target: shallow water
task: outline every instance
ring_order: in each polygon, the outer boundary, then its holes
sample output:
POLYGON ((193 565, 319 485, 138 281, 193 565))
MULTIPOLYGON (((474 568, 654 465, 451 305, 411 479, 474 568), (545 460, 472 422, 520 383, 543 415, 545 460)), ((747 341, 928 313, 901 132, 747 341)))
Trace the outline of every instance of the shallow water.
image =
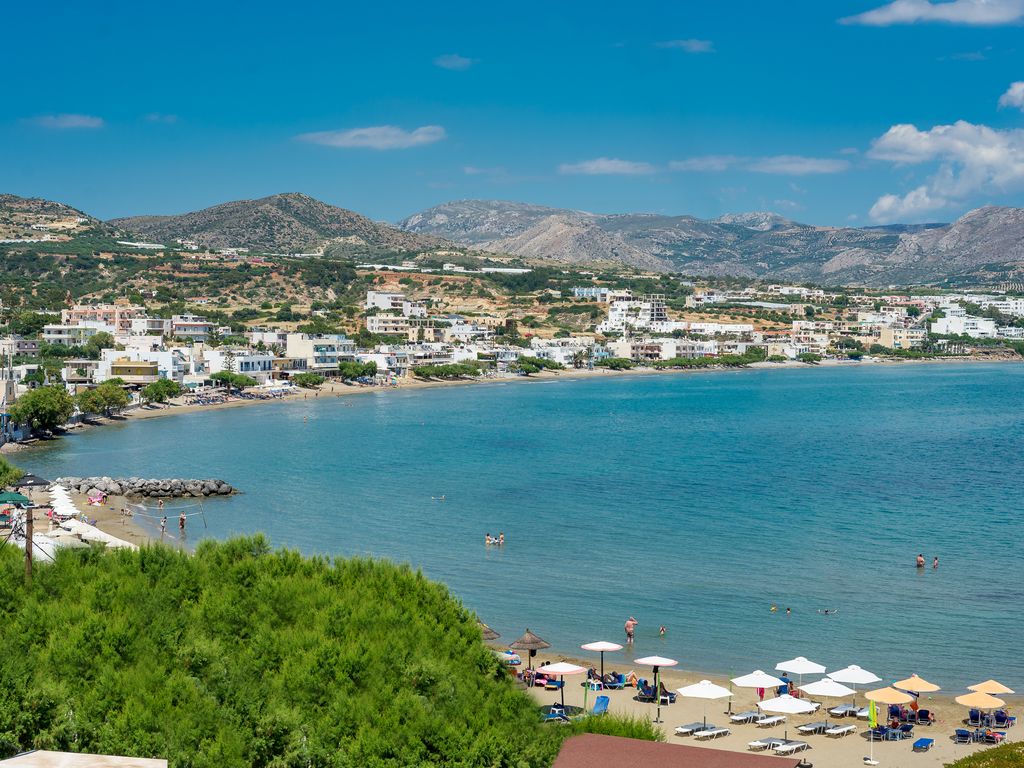
POLYGON ((341 400, 324 398, 139 421, 88 431, 18 457, 20 464, 47 477, 72 474, 220 477, 246 491, 242 496, 204 504, 208 529, 191 517, 189 539, 264 531, 273 543, 329 555, 370 554, 414 563, 449 587, 510 642, 527 626, 562 650, 596 639, 622 640, 622 622, 631 613, 639 620, 635 653, 669 655, 689 669, 741 673, 801 654, 834 668, 855 662, 893 680, 915 671, 950 690, 989 677, 1024 687, 1024 663, 1016 645, 1024 635, 1024 559, 1019 488, 1024 469, 1024 365, 980 364, 717 372, 384 392, 341 400), (917 553, 940 556, 941 568, 919 572, 912 566, 917 553), (501 530, 509 541, 503 549, 484 547, 484 534, 501 530))

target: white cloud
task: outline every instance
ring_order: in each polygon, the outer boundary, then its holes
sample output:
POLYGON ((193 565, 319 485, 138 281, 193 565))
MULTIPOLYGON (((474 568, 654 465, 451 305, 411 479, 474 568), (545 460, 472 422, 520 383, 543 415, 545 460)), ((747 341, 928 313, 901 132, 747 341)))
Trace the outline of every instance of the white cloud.
POLYGON ((142 118, 148 122, 168 124, 175 124, 178 120, 178 116, 173 114, 167 114, 154 112, 145 114, 142 118))
POLYGON ((347 148, 368 148, 378 150, 403 149, 435 143, 447 137, 444 127, 434 125, 422 126, 411 131, 405 130, 396 126, 385 125, 351 129, 305 133, 295 137, 300 141, 334 147, 347 148))
POLYGON ((757 158, 747 158, 729 155, 709 155, 689 158, 685 160, 673 161, 668 165, 671 170, 688 172, 693 171, 719 172, 734 168, 761 173, 785 175, 805 175, 839 173, 849 168, 848 160, 806 157, 793 155, 782 155, 757 158))
POLYGON ((460 71, 470 68, 475 62, 473 59, 453 53, 437 56, 433 61, 434 65, 444 69, 460 71))
POLYGON ((694 157, 683 160, 669 162, 670 170, 687 172, 692 171, 701 172, 706 171, 717 172, 726 170, 744 161, 744 158, 732 155, 708 155, 694 157))
POLYGON ((839 150, 839 154, 846 155, 855 155, 859 153, 859 150, 855 147, 844 147, 839 150))
POLYGON ((682 39, 662 41, 655 43, 655 47, 682 50, 688 53, 694 54, 711 53, 715 51, 713 41, 689 38, 691 39, 682 39))
POLYGON ((54 114, 40 116, 32 119, 31 122, 41 127, 60 130, 69 129, 98 129, 104 126, 104 120, 100 117, 82 114, 54 114))
POLYGON ((928 0, 895 0, 887 4, 860 14, 840 19, 840 23, 879 26, 935 22, 963 25, 993 26, 1017 23, 1024 19, 1024 0, 945 0, 939 3, 928 0))
POLYGON ((951 125, 938 125, 924 132, 909 124, 895 125, 872 143, 868 157, 901 165, 916 165, 938 161, 938 168, 926 182, 904 195, 886 194, 879 198, 870 211, 871 218, 881 222, 918 218, 924 214, 964 202, 973 195, 1002 193, 1024 187, 1024 129, 998 130, 985 126, 959 121, 951 125))
POLYGON ((645 175, 654 173, 656 170, 654 166, 648 163, 601 157, 572 164, 563 164, 558 167, 558 173, 566 175, 645 175))
POLYGON ((1024 110, 1024 81, 1018 81, 1012 83, 1004 94, 1000 98, 998 103, 1000 107, 1015 107, 1024 110))
POLYGON ((793 155, 780 155, 771 157, 760 158, 747 166, 749 170, 761 173, 788 175, 805 175, 838 173, 847 170, 849 166, 848 161, 839 159, 805 157, 793 155))
POLYGON ((781 210, 799 211, 804 209, 804 206, 800 203, 796 201, 788 199, 777 199, 773 201, 774 208, 781 210))

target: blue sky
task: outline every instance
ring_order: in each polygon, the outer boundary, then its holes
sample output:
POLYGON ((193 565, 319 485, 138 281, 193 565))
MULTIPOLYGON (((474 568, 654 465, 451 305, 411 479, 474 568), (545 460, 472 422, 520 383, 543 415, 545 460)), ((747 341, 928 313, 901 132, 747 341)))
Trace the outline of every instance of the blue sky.
POLYGON ((453 199, 496 198, 605 212, 643 211, 707 217, 748 210, 773 210, 801 221, 835 225, 948 220, 979 204, 1024 205, 1024 0, 858 0, 587 3, 273 3, 256 0, 246 3, 15 3, 5 10, 4 97, 0 105, 0 191, 59 199, 101 217, 188 211, 229 200, 296 190, 386 221, 453 199))

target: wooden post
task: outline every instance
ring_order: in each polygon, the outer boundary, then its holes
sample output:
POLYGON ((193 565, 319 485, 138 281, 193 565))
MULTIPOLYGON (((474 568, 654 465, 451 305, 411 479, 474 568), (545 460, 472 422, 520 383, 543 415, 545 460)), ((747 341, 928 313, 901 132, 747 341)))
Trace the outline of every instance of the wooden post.
POLYGON ((33 514, 33 508, 26 509, 25 528, 26 533, 25 552, 25 576, 26 584, 31 584, 32 576, 33 514))

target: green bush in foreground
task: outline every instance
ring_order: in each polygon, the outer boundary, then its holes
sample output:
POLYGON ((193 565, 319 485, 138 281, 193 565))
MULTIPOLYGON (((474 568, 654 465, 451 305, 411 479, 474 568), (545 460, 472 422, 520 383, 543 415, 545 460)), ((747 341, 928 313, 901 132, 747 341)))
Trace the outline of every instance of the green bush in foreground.
POLYGON ((569 728, 543 726, 531 698, 516 689, 494 655, 483 645, 474 618, 441 586, 408 567, 363 559, 330 561, 286 551, 271 552, 263 537, 201 543, 193 556, 159 546, 134 551, 62 550, 54 563, 38 567, 31 588, 23 587, 21 554, 12 547, 0 547, 0 641, 6 660, 0 667, 0 758, 31 748, 166 757, 175 768, 208 766, 339 767, 431 765, 532 767, 549 765, 569 728))
POLYGON ((1024 768, 1024 742, 1013 742, 1002 744, 962 758, 949 764, 949 768, 1024 768))

